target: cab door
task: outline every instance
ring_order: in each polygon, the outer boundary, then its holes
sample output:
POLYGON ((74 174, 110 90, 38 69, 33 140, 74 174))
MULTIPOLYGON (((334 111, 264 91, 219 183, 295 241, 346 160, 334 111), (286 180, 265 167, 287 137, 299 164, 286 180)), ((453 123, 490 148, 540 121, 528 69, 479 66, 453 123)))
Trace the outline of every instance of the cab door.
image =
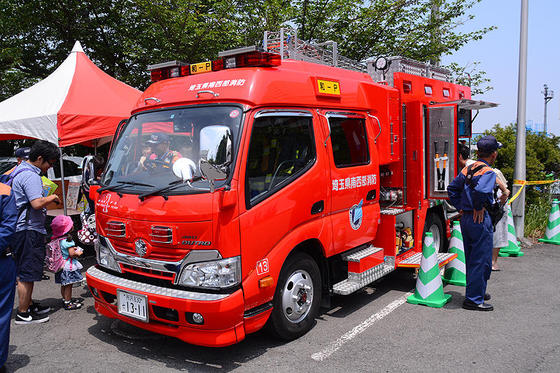
POLYGON ((255 268, 255 263, 265 258, 284 240, 296 239, 304 227, 312 225, 315 239, 324 233, 323 224, 325 212, 328 208, 328 171, 325 166, 327 162, 323 144, 324 137, 314 120, 314 114, 311 110, 293 109, 262 109, 255 112, 252 122, 247 130, 248 143, 244 147, 244 167, 241 173, 242 194, 245 199, 240 215, 242 262, 243 277, 255 268))
POLYGON ((330 165, 331 193, 331 213, 330 218, 332 226, 333 236, 332 254, 339 253, 372 241, 376 234, 379 216, 379 206, 378 201, 379 191, 378 158, 372 135, 368 132, 367 127, 372 128, 369 123, 370 119, 365 114, 348 112, 328 111, 324 113, 323 121, 328 133, 326 147, 330 165))

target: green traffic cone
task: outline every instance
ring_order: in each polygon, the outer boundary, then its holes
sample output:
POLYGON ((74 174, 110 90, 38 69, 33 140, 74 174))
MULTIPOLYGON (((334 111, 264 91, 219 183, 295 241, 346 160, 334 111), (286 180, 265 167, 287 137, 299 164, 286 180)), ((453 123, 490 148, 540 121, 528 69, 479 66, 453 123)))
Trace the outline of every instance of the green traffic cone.
POLYGON ((508 225, 508 246, 500 248, 499 255, 501 257, 507 257, 511 256, 516 257, 523 256, 524 252, 520 251, 520 247, 516 235, 514 224, 513 217, 510 205, 508 203, 507 207, 508 211, 507 219, 508 225))
POLYGON ((448 263, 445 270, 442 281, 447 284, 451 284, 459 286, 466 286, 466 269, 463 239, 459 221, 454 221, 450 244, 449 253, 457 253, 457 258, 448 263))
POLYGON ((444 294, 443 289, 443 284, 441 279, 437 256, 433 243, 433 237, 431 232, 427 232, 425 238, 422 252, 421 265, 417 279, 415 293, 407 298, 407 302, 414 304, 419 304, 437 308, 443 307, 451 298, 451 294, 444 294))
POLYGON ((539 239, 540 242, 550 243, 553 244, 560 245, 560 215, 559 202, 556 198, 552 203, 552 206, 548 221, 548 224, 545 232, 545 236, 543 239, 539 239))

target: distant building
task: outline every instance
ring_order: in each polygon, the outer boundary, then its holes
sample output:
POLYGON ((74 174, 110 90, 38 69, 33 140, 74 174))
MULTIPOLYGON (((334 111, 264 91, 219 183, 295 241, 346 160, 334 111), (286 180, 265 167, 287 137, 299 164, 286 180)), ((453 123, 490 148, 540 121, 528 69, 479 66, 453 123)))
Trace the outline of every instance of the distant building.
POLYGON ((544 131, 544 123, 534 123, 534 121, 532 120, 527 120, 526 125, 526 131, 532 133, 543 133, 544 131))

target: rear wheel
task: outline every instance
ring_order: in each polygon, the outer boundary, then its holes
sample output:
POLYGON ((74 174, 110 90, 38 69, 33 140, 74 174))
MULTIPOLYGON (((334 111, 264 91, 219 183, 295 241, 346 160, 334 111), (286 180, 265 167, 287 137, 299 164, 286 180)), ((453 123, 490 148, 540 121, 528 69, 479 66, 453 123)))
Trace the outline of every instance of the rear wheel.
POLYGON ((424 242, 425 235, 427 232, 431 232, 433 237, 433 241, 435 250, 440 253, 447 251, 446 239, 444 227, 443 222, 441 218, 438 214, 434 213, 429 213, 426 218, 424 229, 423 240, 424 242))
POLYGON ((269 322, 272 332, 279 337, 286 340, 291 340, 300 337, 312 328, 319 310, 321 294, 321 277, 319 269, 315 261, 308 255, 302 253, 298 253, 290 256, 282 268, 275 293, 273 302, 274 306, 269 322))

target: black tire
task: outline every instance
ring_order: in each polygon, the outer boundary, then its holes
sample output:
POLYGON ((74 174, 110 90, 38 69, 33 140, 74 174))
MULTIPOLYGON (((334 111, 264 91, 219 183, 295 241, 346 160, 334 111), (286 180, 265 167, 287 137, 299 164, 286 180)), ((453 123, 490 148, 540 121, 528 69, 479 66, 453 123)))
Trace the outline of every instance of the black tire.
POLYGON ((423 238, 423 243, 426 233, 432 231, 434 238, 434 245, 437 252, 442 253, 447 252, 447 240, 446 233, 443 222, 439 214, 432 212, 427 215, 424 227, 423 238), (436 241, 439 241, 439 245, 436 245, 436 241), (440 236, 438 238, 436 234, 440 236))
POLYGON ((269 330, 278 337, 284 340, 293 340, 307 333, 314 325, 320 307, 322 290, 321 287, 321 275, 317 264, 309 255, 302 253, 297 253, 288 257, 281 271, 275 293, 273 304, 273 309, 269 321, 269 330), (297 300, 293 300, 293 295, 297 295, 297 300), (310 296, 311 300, 307 301, 310 296))

